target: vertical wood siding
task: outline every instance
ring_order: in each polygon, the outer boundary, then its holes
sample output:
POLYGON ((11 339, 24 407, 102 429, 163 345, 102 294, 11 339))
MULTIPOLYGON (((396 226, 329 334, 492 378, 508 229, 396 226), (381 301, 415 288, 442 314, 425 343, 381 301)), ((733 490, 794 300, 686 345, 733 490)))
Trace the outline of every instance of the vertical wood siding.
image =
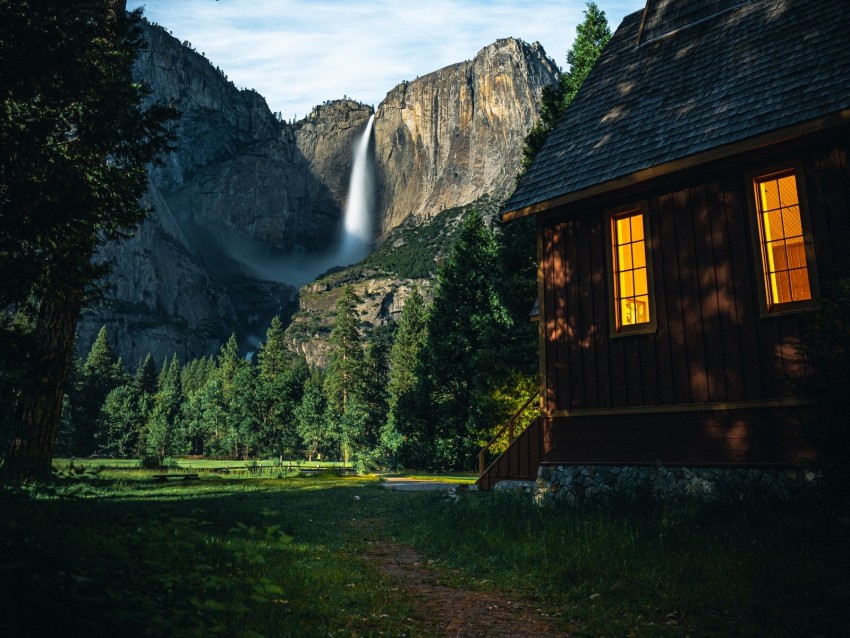
MULTIPOLYGON (((611 337, 610 290, 605 209, 601 206, 544 221, 541 227, 543 252, 545 344, 545 408, 550 411, 775 399, 795 395, 791 381, 808 373, 798 353, 808 315, 803 313, 761 318, 757 278, 762 276, 760 261, 754 253, 745 170, 738 170, 667 192, 643 193, 648 202, 650 258, 652 262, 658 330, 654 333, 611 337)), ((850 163, 846 147, 803 155, 804 176, 821 292, 826 290, 828 280, 850 273, 850 163)))

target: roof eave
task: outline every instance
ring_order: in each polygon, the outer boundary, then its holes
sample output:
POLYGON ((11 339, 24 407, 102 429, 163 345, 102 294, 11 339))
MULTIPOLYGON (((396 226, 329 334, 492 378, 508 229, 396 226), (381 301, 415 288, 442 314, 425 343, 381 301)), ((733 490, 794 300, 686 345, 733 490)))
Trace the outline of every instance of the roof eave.
POLYGON ((743 153, 786 142, 842 125, 850 124, 850 109, 844 109, 828 115, 771 131, 753 137, 723 145, 611 179, 582 189, 519 208, 504 211, 501 215, 501 220, 505 222, 576 203, 626 188, 651 179, 743 153))

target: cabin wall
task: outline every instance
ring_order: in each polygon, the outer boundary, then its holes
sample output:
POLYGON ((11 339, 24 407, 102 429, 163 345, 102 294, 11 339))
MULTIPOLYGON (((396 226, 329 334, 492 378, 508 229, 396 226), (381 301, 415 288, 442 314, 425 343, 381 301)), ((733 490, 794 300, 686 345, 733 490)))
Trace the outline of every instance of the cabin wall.
MULTIPOLYGON (((618 411, 639 406, 682 406, 780 402, 796 395, 793 382, 811 373, 798 353, 811 312, 762 317, 757 278, 762 277, 762 266, 754 250, 746 173, 782 160, 802 162, 820 289, 827 290, 827 281, 850 273, 850 164, 847 144, 794 153, 701 176, 693 176, 650 191, 629 193, 627 200, 603 202, 581 210, 550 214, 538 219, 541 260, 541 360, 543 407, 557 436, 550 437, 545 460, 552 462, 651 462, 663 456, 674 462, 740 462, 747 454, 739 444, 734 455, 724 454, 727 443, 717 444, 722 453, 711 452, 686 433, 704 431, 707 426, 699 412, 652 417, 652 411, 638 419, 647 428, 638 437, 641 450, 627 458, 614 458, 624 447, 613 439, 577 456, 575 449, 577 431, 604 424, 591 418, 595 410, 612 414, 600 431, 611 431, 618 411), (657 331, 651 334, 611 335, 611 275, 606 255, 610 249, 606 233, 607 211, 630 202, 643 202, 647 208, 657 331), (673 438, 668 429, 685 428, 673 438)), ((746 438, 782 419, 782 411, 766 419, 754 413, 743 422, 747 431, 726 435, 746 438)), ((763 462, 788 462, 787 450, 761 457, 763 462)), ((633 451, 637 441, 625 441, 633 451)))

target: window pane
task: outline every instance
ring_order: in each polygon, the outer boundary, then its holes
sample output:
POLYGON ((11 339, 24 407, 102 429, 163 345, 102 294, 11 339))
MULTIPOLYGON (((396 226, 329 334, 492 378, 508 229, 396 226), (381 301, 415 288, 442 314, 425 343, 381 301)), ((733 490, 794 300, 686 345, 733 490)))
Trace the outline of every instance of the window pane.
POLYGON ((617 233, 616 241, 618 245, 622 245, 631 241, 630 224, 629 217, 627 217, 616 220, 616 235, 617 233))
POLYGON ((802 236, 802 225, 799 206, 795 205, 787 208, 783 208, 782 221, 782 229, 783 227, 785 237, 802 236))
POLYGON ((634 259, 633 263, 635 268, 642 268, 646 267, 646 255, 645 242, 641 242, 639 243, 633 244, 633 248, 632 251, 634 259))
POLYGON ((776 295, 774 299, 774 303, 784 303, 792 301, 790 277, 788 271, 782 271, 774 274, 775 282, 776 295))
POLYGON ((811 294, 807 270, 803 268, 801 269, 795 269, 790 271, 791 284, 793 300, 803 300, 811 298, 811 294))
POLYGON ((779 200, 782 207, 788 207, 798 205, 798 198, 795 175, 791 174, 778 179, 779 200))
POLYGON ((774 271, 786 270, 789 268, 784 240, 775 242, 771 242, 768 246, 772 259, 771 266, 771 270, 774 271))
POLYGON ((621 297, 629 297, 635 295, 634 291, 632 271, 620 273, 620 287, 619 292, 621 297))
POLYGON ((619 270, 622 271, 633 269, 632 256, 632 245, 630 244, 618 247, 618 260, 619 270))
POLYGON ((639 241, 643 240, 644 236, 643 227, 643 215, 635 215, 630 218, 631 220, 631 233, 632 241, 639 241))
POLYGON ((634 270, 635 294, 639 296, 643 295, 644 296, 648 294, 647 275, 647 270, 644 268, 634 270))
POLYGON ((634 312, 634 303, 632 299, 624 299, 621 303, 621 325, 632 325, 636 323, 636 318, 634 312))
POLYGON ((795 238, 786 242, 786 248, 788 256, 788 268, 806 268, 806 262, 805 247, 801 238, 795 238))
POLYGON ((650 322, 649 303, 649 299, 647 294, 636 299, 637 316, 639 324, 640 323, 650 322))
POLYGON ((777 181, 775 180, 768 180, 760 183, 760 193, 761 211, 766 212, 780 208, 779 207, 779 195, 777 181))

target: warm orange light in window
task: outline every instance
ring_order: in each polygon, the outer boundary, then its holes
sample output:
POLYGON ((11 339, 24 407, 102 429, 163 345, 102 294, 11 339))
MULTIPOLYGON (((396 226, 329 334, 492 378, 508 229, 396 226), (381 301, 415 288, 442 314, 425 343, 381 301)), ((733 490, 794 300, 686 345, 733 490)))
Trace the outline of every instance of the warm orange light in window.
POLYGON ((793 172, 756 179, 764 269, 770 304, 778 304, 811 299, 808 271, 796 179, 793 172))
POLYGON ((643 213, 633 212, 613 218, 614 285, 617 328, 650 322, 649 295, 643 213))

